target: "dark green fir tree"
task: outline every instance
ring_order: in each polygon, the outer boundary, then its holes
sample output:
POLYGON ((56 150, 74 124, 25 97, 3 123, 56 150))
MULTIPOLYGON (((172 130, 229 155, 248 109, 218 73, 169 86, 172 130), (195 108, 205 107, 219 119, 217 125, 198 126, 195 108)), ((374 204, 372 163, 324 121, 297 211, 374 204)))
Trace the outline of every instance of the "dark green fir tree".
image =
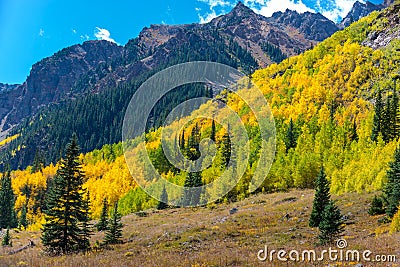
POLYGON ((167 209, 168 207, 168 194, 164 185, 162 192, 161 193, 160 199, 157 205, 157 209, 160 210, 167 209))
POLYGON ((5 234, 3 237, 2 242, 2 246, 12 246, 12 238, 8 227, 5 234))
POLYGON ((391 194, 389 196, 388 201, 388 205, 386 211, 387 216, 392 219, 395 214, 397 213, 399 205, 400 205, 400 180, 398 179, 397 183, 396 183, 393 185, 391 194))
POLYGON ((84 229, 80 226, 88 219, 87 203, 84 197, 85 191, 82 187, 84 179, 84 175, 81 169, 81 164, 78 159, 79 155, 79 148, 75 134, 66 148, 66 152, 65 159, 62 160, 59 168, 53 181, 52 186, 46 196, 45 223, 43 224, 41 240, 46 250, 53 254, 64 254, 89 249, 89 245, 87 241, 87 236, 84 229))
POLYGON ((202 181, 201 172, 191 172, 189 171, 186 176, 184 187, 183 206, 194 206, 199 205, 200 201, 201 191, 202 181))
POLYGON ((1 179, 0 184, 0 229, 13 228, 17 227, 17 221, 16 214, 14 208, 15 200, 15 196, 11 184, 11 179, 10 172, 6 171, 1 179))
POLYGON ((21 214, 19 220, 19 227, 20 229, 24 229, 25 230, 28 225, 27 216, 27 209, 25 204, 24 204, 21 209, 21 214))
POLYGON ((220 149, 221 153, 221 168, 224 169, 227 167, 230 161, 231 155, 231 140, 229 134, 230 128, 228 124, 228 129, 227 129, 222 137, 219 149, 220 149))
POLYGON ((368 211, 368 214, 373 216, 374 215, 378 215, 385 214, 384 201, 383 203, 382 197, 378 196, 375 195, 371 203, 371 205, 368 211))
POLYGON ((328 181, 323 167, 322 167, 317 177, 316 182, 315 190, 315 195, 313 203, 313 207, 310 218, 309 222, 309 226, 312 227, 318 227, 320 223, 322 220, 322 215, 326 205, 329 203, 330 199, 330 186, 329 181, 328 181))
POLYGON ((107 198, 104 198, 103 200, 101 213, 100 216, 98 223, 96 225, 97 230, 99 231, 103 231, 107 230, 108 222, 108 203, 107 198))
POLYGON ((400 148, 396 148, 394 155, 394 160, 389 163, 389 168, 387 172, 387 183, 384 188, 384 192, 383 196, 386 203, 387 204, 386 213, 389 218, 392 218, 397 211, 398 207, 400 203, 400 175, 399 177, 400 171, 400 148))
POLYGON ((113 212, 112 210, 112 215, 109 222, 104 240, 104 244, 109 245, 114 244, 118 244, 122 243, 122 233, 123 225, 121 222, 121 216, 118 211, 118 202, 115 202, 113 212))
POLYGON ((373 125, 371 137, 371 140, 376 141, 379 135, 379 133, 382 133, 383 121, 384 109, 382 99, 382 95, 380 90, 378 90, 377 97, 376 99, 374 108, 375 112, 373 120, 373 125))
POLYGON ((289 150, 296 147, 296 142, 295 129, 294 124, 292 119, 290 119, 290 122, 287 130, 286 137, 286 152, 287 154, 289 150))
POLYGON ((356 121, 354 118, 352 129, 351 127, 350 134, 350 140, 353 141, 358 141, 359 138, 357 132, 357 126, 356 121))
POLYGON ((213 118, 211 128, 210 139, 215 142, 216 142, 216 128, 215 121, 213 118))
POLYGON ((332 244, 335 239, 339 238, 341 234, 344 230, 344 221, 342 220, 342 216, 340 210, 337 206, 334 201, 330 200, 326 206, 322 214, 322 219, 319 225, 320 234, 318 235, 320 245, 332 244))
POLYGON ((81 219, 79 224, 81 231, 81 241, 79 244, 79 250, 83 251, 87 251, 91 248, 90 241, 90 237, 93 233, 92 227, 93 227, 90 223, 90 214, 91 216, 90 209, 90 196, 89 191, 87 191, 85 196, 84 197, 82 205, 82 211, 83 211, 81 219))

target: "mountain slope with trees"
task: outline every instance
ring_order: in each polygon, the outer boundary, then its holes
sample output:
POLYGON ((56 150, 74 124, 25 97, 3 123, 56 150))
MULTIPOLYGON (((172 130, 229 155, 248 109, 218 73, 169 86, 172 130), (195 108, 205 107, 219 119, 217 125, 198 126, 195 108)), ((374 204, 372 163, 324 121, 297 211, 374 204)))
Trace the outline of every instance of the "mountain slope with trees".
MULTIPOLYGON (((123 114, 129 100, 139 85, 154 73, 171 65, 191 61, 209 61, 223 63, 249 74, 255 70, 307 50, 339 29, 331 22, 317 14, 299 14, 290 10, 268 19, 257 14, 239 2, 231 12, 206 24, 170 25, 152 25, 143 29, 137 38, 131 39, 124 47, 104 41, 92 41, 66 48, 34 65, 25 83, 0 93, 0 120, 4 120, 2 131, 12 131, 8 134, 18 138, 1 149, 1 159, 10 163, 13 169, 24 168, 33 162, 36 150, 47 151, 46 164, 60 160, 60 152, 67 143, 73 131, 77 132, 83 152, 87 152, 106 144, 120 141, 120 132, 123 114), (313 24, 314 19, 319 22, 313 24)), ((206 96, 205 88, 188 88, 185 92, 189 97, 195 95, 206 96)), ((169 97, 165 103, 171 102, 177 104, 186 99, 182 94, 169 97)), ((160 104, 158 113, 154 114, 154 121, 162 121, 162 110, 169 110, 165 105, 160 104)))
MULTIPOLYGON (((280 63, 255 72, 252 76, 254 81, 266 96, 273 112, 277 129, 277 147, 275 159, 268 176, 258 191, 271 192, 299 188, 315 188, 315 179, 323 165, 333 195, 348 192, 374 192, 384 189, 388 180, 387 171, 399 142, 398 97, 398 81, 399 61, 393 60, 400 56, 399 51, 400 43, 398 39, 392 39, 386 47, 375 50, 362 44, 372 33, 384 30, 399 13, 399 4, 379 13, 374 13, 333 36, 301 55, 287 59, 280 63), (388 114, 379 129, 374 128, 380 120, 376 111, 388 114)), ((93 218, 99 218, 106 198, 109 204, 119 201, 119 210, 123 215, 157 206, 159 202, 149 197, 135 182, 144 181, 150 185, 154 178, 147 176, 139 155, 134 162, 135 181, 132 177, 126 165, 121 143, 109 145, 80 156, 87 179, 83 187, 89 189, 93 218)), ((227 149, 226 129, 212 120, 193 120, 179 135, 181 148, 187 157, 197 158, 199 140, 212 137, 217 143, 217 153, 212 165, 199 174, 204 185, 210 183, 223 172, 232 170, 226 167, 226 158, 230 153, 227 149)), ((34 166, 11 173, 14 193, 18 196, 14 205, 19 215, 25 205, 28 220, 32 224, 40 220, 40 213, 43 209, 43 196, 59 165, 50 164, 47 168, 38 163, 39 168, 34 166)), ((222 201, 237 201, 249 196, 250 181, 259 159, 261 137, 254 117, 242 99, 235 94, 225 94, 224 102, 239 114, 249 133, 250 159, 243 178, 222 201)), ((179 185, 194 181, 187 178, 187 173, 178 170, 166 162, 159 138, 162 128, 157 128, 147 133, 146 140, 150 158, 164 178, 179 185)), ((181 192, 167 192, 167 198, 174 202, 182 197, 181 192)), ((220 189, 216 186, 201 194, 216 195, 220 189)), ((209 102, 192 115, 200 114, 213 103, 209 102)), ((167 130, 174 129, 175 121, 167 130)), ((136 151, 133 145, 132 154, 136 151)))

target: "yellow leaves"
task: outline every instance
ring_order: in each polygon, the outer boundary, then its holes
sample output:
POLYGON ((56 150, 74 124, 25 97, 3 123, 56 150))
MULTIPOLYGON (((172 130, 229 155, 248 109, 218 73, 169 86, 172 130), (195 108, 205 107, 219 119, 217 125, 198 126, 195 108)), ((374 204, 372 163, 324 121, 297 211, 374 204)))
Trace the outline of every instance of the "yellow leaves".
POLYGON ((5 145, 14 140, 20 136, 21 135, 18 134, 8 137, 5 139, 1 141, 0 142, 0 147, 4 146, 5 145))
POLYGON ((325 123, 329 120, 330 116, 330 111, 327 105, 325 104, 323 104, 319 111, 318 116, 318 124, 321 125, 325 123))
MULTIPOLYGON (((118 200, 130 190, 135 187, 135 183, 131 175, 125 162, 124 156, 120 156, 112 164, 108 164, 103 161, 99 162, 95 165, 90 165, 83 167, 90 172, 89 173, 88 179, 83 187, 88 189, 90 193, 90 199, 92 206, 92 211, 93 217, 98 217, 101 211, 102 203, 103 199, 106 198, 110 204, 118 200)), ((139 173, 138 173, 140 175, 144 175, 139 173)))
POLYGON ((394 216, 392 220, 392 222, 390 226, 390 233, 400 232, 400 206, 399 209, 395 215, 394 216))

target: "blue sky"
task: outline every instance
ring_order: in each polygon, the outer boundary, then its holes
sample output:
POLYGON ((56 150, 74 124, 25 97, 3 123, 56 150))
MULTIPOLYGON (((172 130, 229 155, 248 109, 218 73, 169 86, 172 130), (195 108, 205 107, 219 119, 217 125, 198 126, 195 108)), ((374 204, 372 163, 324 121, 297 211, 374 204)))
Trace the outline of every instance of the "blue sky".
MULTIPOLYGON (((218 15, 229 12, 238 0, 180 0, 114 1, 99 0, 95 1, 70 0, 66 1, 54 0, 0 0, 0 83, 22 83, 26 78, 33 64, 43 58, 50 56, 62 48, 88 40, 105 39, 124 45, 128 40, 137 36, 143 27, 153 24, 180 24, 196 22, 206 22, 218 15)), ((241 0, 247 5, 262 15, 269 16, 275 11, 284 10, 288 8, 303 12, 307 11, 320 12, 329 18, 337 21, 349 11, 356 0, 241 0)), ((381 3, 383 0, 373 0, 374 3, 381 3)))

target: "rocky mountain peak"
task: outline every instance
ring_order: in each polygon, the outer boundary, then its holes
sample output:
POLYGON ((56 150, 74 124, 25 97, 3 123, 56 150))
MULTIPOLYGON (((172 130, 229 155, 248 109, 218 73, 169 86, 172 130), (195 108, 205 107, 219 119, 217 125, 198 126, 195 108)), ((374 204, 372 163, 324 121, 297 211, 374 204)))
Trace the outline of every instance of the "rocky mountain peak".
POLYGON ((392 3, 393 5, 395 1, 393 0, 384 0, 383 5, 386 7, 388 7, 392 5, 392 3))
POLYGON ((353 6, 351 10, 342 21, 339 25, 341 29, 348 26, 352 23, 366 16, 372 12, 378 10, 380 10, 385 7, 382 5, 376 5, 368 1, 364 3, 360 2, 361 1, 356 1, 353 5, 353 6))
POLYGON ((330 36, 339 29, 336 24, 325 17, 321 13, 316 13, 306 12, 301 14, 296 11, 290 10, 288 9, 284 12, 275 12, 268 20, 273 23, 278 24, 290 26, 298 29, 307 38, 311 40, 321 41, 325 39, 330 36))
POLYGON ((238 2, 238 3, 232 10, 232 11, 225 15, 217 17, 210 22, 210 24, 216 27, 223 28, 225 28, 231 26, 239 25, 244 23, 245 24, 257 23, 258 22, 266 19, 265 17, 257 14, 251 9, 243 4, 242 2, 238 2))
POLYGON ((231 14, 233 15, 242 17, 251 15, 255 14, 253 10, 252 10, 248 7, 244 5, 240 0, 235 7, 234 7, 230 13, 231 14))

